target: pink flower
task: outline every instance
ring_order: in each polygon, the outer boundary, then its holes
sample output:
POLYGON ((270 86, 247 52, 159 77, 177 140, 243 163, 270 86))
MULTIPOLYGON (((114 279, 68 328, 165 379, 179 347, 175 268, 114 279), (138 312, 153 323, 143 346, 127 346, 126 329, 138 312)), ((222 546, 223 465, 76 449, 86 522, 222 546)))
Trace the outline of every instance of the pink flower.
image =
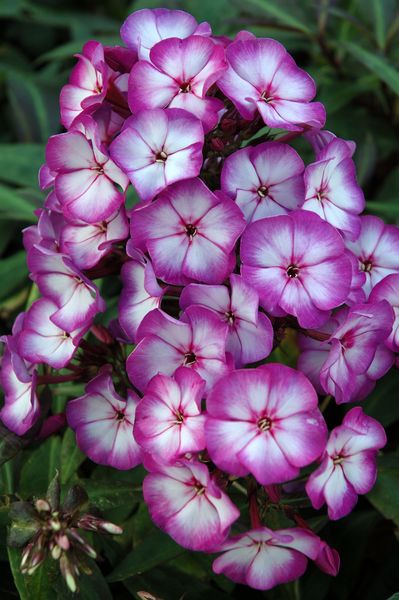
POLYGON ((225 347, 227 332, 227 324, 221 322, 214 312, 201 307, 193 306, 187 309, 179 321, 167 315, 158 309, 152 311, 143 320, 138 330, 136 340, 138 344, 128 358, 126 367, 130 380, 140 390, 144 391, 152 377, 158 373, 162 373, 171 377, 179 366, 188 366, 197 372, 206 382, 208 390, 218 378, 226 374, 231 369, 226 362, 225 347))
POLYGON ((53 301, 56 305, 51 318, 52 322, 65 330, 69 331, 90 325, 96 314, 105 310, 105 304, 98 291, 97 287, 78 270, 66 255, 55 253, 39 246, 34 246, 30 251, 28 257, 28 264, 31 271, 31 277, 43 295, 53 301))
POLYGON ((61 232, 66 223, 65 219, 61 213, 55 210, 45 208, 36 210, 35 213, 38 217, 38 221, 37 225, 33 225, 28 227, 23 230, 23 242, 26 252, 29 252, 33 246, 38 244, 42 247, 57 252, 59 252, 61 232))
POLYGON ((223 165, 221 176, 221 189, 236 202, 243 212, 248 222, 252 222, 266 217, 284 214, 299 207, 304 201, 304 186, 303 179, 304 163, 295 150, 283 143, 273 142, 265 142, 254 147, 248 146, 235 152, 226 159, 223 165))
POLYGON ((113 142, 110 147, 111 157, 128 176, 143 201, 149 201, 166 187, 179 180, 197 176, 202 166, 202 149, 204 141, 203 127, 199 119, 188 112, 180 109, 154 109, 141 111, 126 121, 124 130, 113 142))
POLYGON ((273 530, 266 527, 260 527, 227 540, 219 549, 225 552, 213 562, 213 571, 218 574, 222 573, 235 582, 247 585, 258 590, 268 590, 277 585, 295 580, 305 572, 309 559, 316 560, 320 545, 320 539, 308 529, 296 528, 273 530))
POLYGON ((337 427, 332 431, 320 466, 310 477, 305 487, 314 508, 319 509, 325 502, 328 507, 328 515, 331 520, 337 520, 349 514, 357 502, 358 494, 367 494, 372 488, 376 479, 376 452, 386 444, 386 437, 383 427, 374 419, 364 414, 360 407, 355 407, 347 413, 341 426, 337 427))
POLYGON ((347 250, 346 254, 350 260, 351 264, 352 276, 350 291, 346 300, 346 304, 350 306, 354 304, 366 302, 366 295, 363 288, 366 281, 366 275, 364 271, 359 270, 359 262, 356 256, 349 250, 347 250))
POLYGON ((347 246, 355 255, 358 259, 359 263, 359 267, 366 275, 366 281, 364 285, 364 289, 367 299, 373 287, 387 275, 395 273, 399 273, 399 228, 394 225, 386 225, 380 218, 371 215, 361 216, 361 230, 359 238, 354 242, 347 242, 347 246))
POLYGON ((49 139, 46 150, 46 159, 50 169, 56 173, 55 182, 55 190, 62 207, 65 217, 71 220, 78 220, 88 223, 97 223, 108 218, 117 211, 124 201, 124 195, 113 185, 117 183, 124 192, 128 184, 128 178, 114 163, 105 152, 98 138, 98 134, 95 121, 87 115, 81 123, 85 133, 74 129, 66 133, 53 136, 49 139))
POLYGON ((370 295, 370 303, 380 302, 380 301, 385 300, 389 302, 393 309, 395 318, 391 331, 388 337, 385 341, 386 344, 392 351, 397 352, 399 351, 399 274, 392 274, 381 280, 373 289, 370 295))
POLYGON ((263 485, 285 482, 297 476, 300 468, 311 463, 320 456, 324 449, 327 435, 325 422, 317 406, 318 402, 317 394, 308 380, 300 373, 289 367, 279 364, 270 363, 255 369, 235 371, 218 380, 207 397, 207 418, 205 427, 207 448, 211 458, 218 467, 233 475, 246 476, 249 472, 263 485))
POLYGON ((315 563, 321 571, 331 576, 335 576, 338 574, 340 566, 340 558, 339 553, 335 549, 330 547, 326 542, 322 541, 321 540, 319 552, 315 560, 315 563))
POLYGON ((13 327, 12 335, 0 339, 6 346, 1 361, 0 384, 4 394, 4 404, 0 412, 0 418, 10 431, 23 436, 36 422, 40 413, 40 408, 36 392, 37 371, 31 363, 26 361, 18 353, 18 340, 24 323, 25 313, 20 313, 16 319, 13 327))
POLYGON ((282 44, 272 39, 248 39, 230 44, 226 49, 226 56, 229 64, 229 68, 218 81, 218 85, 223 92, 236 106, 243 118, 250 120, 254 118, 258 110, 264 122, 270 127, 298 131, 311 127, 321 128, 325 121, 325 108, 318 102, 309 102, 314 98, 316 91, 314 82, 308 74, 297 66, 282 44))
POLYGON ((143 109, 160 108, 179 108, 184 109, 201 119, 206 133, 215 127, 218 121, 218 112, 225 107, 222 101, 212 97, 206 96, 207 91, 216 81, 227 67, 224 50, 221 46, 216 45, 208 38, 200 36, 191 36, 183 40, 175 37, 161 41, 154 46, 150 53, 150 62, 140 61, 133 67, 129 79, 129 105, 133 113, 143 109))
POLYGON ((119 321, 124 331, 130 340, 134 342, 136 339, 137 329, 146 315, 153 310, 160 307, 163 296, 167 290, 166 286, 163 288, 158 284, 151 261, 140 251, 134 248, 129 248, 130 243, 129 241, 127 249, 131 259, 124 264, 121 271, 121 277, 123 285, 122 291, 120 295, 119 310, 119 321))
POLYGON ((25 316, 23 327, 18 340, 18 347, 20 355, 26 360, 35 364, 42 363, 46 363, 56 369, 60 369, 66 366, 74 355, 80 340, 88 327, 83 327, 72 329, 64 329, 55 324, 52 318, 58 309, 57 305, 51 300, 46 298, 41 298, 32 304, 25 316))
POLYGON ((198 24, 194 17, 189 13, 179 10, 171 10, 163 8, 157 9, 145 9, 139 10, 130 15, 125 21, 122 26, 120 34, 123 41, 128 47, 137 51, 140 59, 148 60, 151 48, 163 39, 174 38, 184 39, 192 35, 198 35, 209 36, 212 32, 209 24, 205 22, 198 24))
POLYGON ((270 321, 266 315, 258 310, 259 301, 257 292, 238 275, 232 274, 230 278, 230 291, 226 286, 191 284, 184 288, 180 297, 180 304, 183 310, 192 305, 200 305, 215 311, 223 322, 228 324, 228 334, 226 342, 226 351, 232 354, 236 367, 261 360, 267 357, 271 353, 273 342, 273 331, 270 321))
MULTIPOLYGON (((318 161, 319 153, 331 142, 337 138, 337 136, 331 132, 326 130, 316 129, 312 129, 304 132, 304 138, 311 144, 318 161)), ((352 157, 356 149, 356 144, 354 141, 346 140, 341 140, 347 145, 348 151, 348 156, 352 157)))
MULTIPOLYGON (((326 392, 334 396, 338 404, 349 402, 359 399, 359 384, 356 375, 366 375, 376 356, 377 349, 388 336, 391 330, 393 319, 393 311, 388 302, 382 301, 375 304, 366 304, 354 305, 348 310, 344 309, 343 313, 338 317, 340 322, 338 328, 334 330, 328 340, 329 350, 327 357, 321 368, 320 377, 321 384, 326 392)), ((386 368, 384 359, 382 374, 378 372, 381 365, 374 364, 377 376, 370 379, 376 379, 382 376, 391 365, 386 368)))
POLYGON ((165 531, 180 545, 191 550, 211 551, 221 543, 227 536, 230 526, 239 516, 239 511, 224 492, 218 487, 211 477, 207 467, 203 464, 196 461, 181 460, 172 466, 159 464, 155 466, 155 470, 147 475, 143 483, 143 494, 152 519, 158 527, 165 531))
POLYGON ((81 54, 77 54, 78 62, 71 72, 69 83, 62 88, 60 99, 61 121, 65 128, 69 128, 75 119, 86 109, 101 105, 105 98, 107 91, 108 81, 111 74, 111 69, 106 65, 104 57, 104 48, 99 42, 93 41, 89 41, 84 46, 81 54))
POLYGON ((307 211, 296 211, 287 215, 266 218, 249 225, 243 235, 241 244, 242 276, 259 292, 260 302, 266 311, 277 316, 286 313, 296 316, 301 327, 317 327, 326 322, 330 310, 345 302, 350 288, 352 277, 350 260, 345 254, 345 248, 341 237, 335 229, 316 215, 307 211))
POLYGON ((110 252, 114 243, 126 239, 129 234, 129 226, 124 207, 121 207, 117 212, 100 222, 91 224, 78 222, 72 223, 67 223, 62 229, 60 238, 61 246, 61 252, 69 255, 75 265, 80 269, 89 269, 93 267, 106 255, 110 252))
POLYGON ((305 182, 305 200, 301 208, 314 212, 338 229, 350 240, 356 240, 360 233, 361 223, 359 215, 364 209, 365 204, 364 195, 356 180, 356 170, 355 165, 351 157, 352 153, 346 142, 336 137, 320 151, 317 157, 317 162, 311 164, 306 167, 304 178, 305 182))
POLYGON ((76 438, 78 446, 90 459, 99 464, 113 467, 122 470, 130 469, 141 463, 141 450, 133 436, 136 406, 139 400, 138 396, 131 390, 128 390, 126 401, 116 393, 112 380, 110 369, 103 368, 99 375, 87 384, 85 395, 68 402, 66 409, 68 424, 76 433, 76 438))
POLYGON ((197 452, 205 448, 204 422, 204 416, 201 412, 201 402, 205 385, 205 381, 194 371, 186 367, 179 367, 172 378, 162 374, 156 375, 148 384, 144 396, 137 406, 134 434, 135 438, 142 448, 158 461, 165 462, 173 461, 178 457, 190 452, 197 452))
POLYGON ((220 198, 213 194, 200 179, 192 179, 177 183, 163 192, 156 202, 137 209, 131 215, 131 233, 133 244, 143 250, 148 249, 156 275, 167 283, 179 285, 188 283, 193 280, 208 283, 221 283, 231 272, 235 263, 234 246, 245 225, 245 221, 240 210, 230 199, 220 198))

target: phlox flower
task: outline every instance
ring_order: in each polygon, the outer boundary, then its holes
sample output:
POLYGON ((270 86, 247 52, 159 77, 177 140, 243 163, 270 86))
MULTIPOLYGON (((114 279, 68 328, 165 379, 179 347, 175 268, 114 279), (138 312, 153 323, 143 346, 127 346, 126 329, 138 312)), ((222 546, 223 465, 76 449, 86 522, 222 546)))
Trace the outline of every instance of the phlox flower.
POLYGON ((87 384, 85 395, 68 402, 66 409, 67 420, 69 425, 76 433, 76 438, 78 446, 90 459, 99 464, 110 466, 122 470, 130 469, 141 463, 142 452, 133 435, 136 408, 139 398, 132 390, 128 390, 126 400, 121 398, 115 390, 109 368, 104 368, 99 374, 87 384))
POLYGON ((218 380, 210 392, 207 401, 207 418, 205 428, 208 452, 213 462, 220 468, 233 475, 245 476, 251 473, 261 485, 285 482, 297 476, 300 468, 316 460, 324 450, 327 434, 326 424, 317 406, 318 402, 317 394, 309 381, 301 373, 281 364, 270 363, 255 369, 235 371, 218 380))
POLYGON ((399 274, 391 274, 381 280, 373 289, 370 295, 370 303, 380 302, 380 301, 385 300, 389 302, 393 309, 395 318, 391 331, 388 337, 385 341, 385 343, 392 351, 397 352, 399 351, 399 274))
POLYGON ((366 215, 361 217, 361 230, 360 235, 356 241, 347 241, 347 246, 354 254, 358 258, 360 271, 361 270, 366 274, 366 280, 363 287, 367 300, 373 287, 387 275, 395 273, 399 273, 399 228, 394 225, 387 225, 378 217, 371 215, 366 215))
MULTIPOLYGON (((311 145, 315 154, 318 160, 319 153, 329 144, 338 137, 333 133, 327 130, 315 129, 310 129, 304 132, 303 136, 311 145)), ((348 148, 348 156, 352 157, 356 149, 356 142, 349 140, 340 140, 345 142, 348 148)))
POLYGON ((219 548, 223 553, 213 562, 213 571, 218 574, 222 573, 235 582, 247 585, 258 590, 268 590, 277 585, 292 581, 303 575, 307 567, 308 559, 316 560, 320 546, 320 539, 308 529, 296 528, 273 530, 266 527, 260 527, 229 539, 219 548))
POLYGON ((386 444, 386 437, 383 427, 374 419, 364 414, 360 407, 355 407, 345 415, 342 425, 332 430, 320 466, 310 477, 305 487, 314 508, 319 509, 325 502, 328 507, 328 515, 331 520, 337 520, 349 514, 357 502, 358 495, 368 493, 375 483, 377 471, 376 464, 376 452, 386 444))
POLYGON ((163 8, 155 9, 144 9, 136 11, 129 16, 122 25, 120 34, 123 41, 128 47, 136 50, 140 59, 148 60, 151 48, 163 39, 174 38, 184 39, 192 35, 210 36, 211 32, 210 25, 206 22, 199 24, 192 15, 184 11, 178 10, 171 10, 163 8))
POLYGON ((121 272, 121 276, 123 287, 120 295, 119 310, 119 321, 125 333, 131 341, 135 341, 137 330, 144 317, 153 310, 160 307, 163 296, 167 292, 167 287, 161 287, 158 283, 150 259, 144 255, 144 253, 132 247, 131 240, 127 245, 127 251, 130 258, 123 266, 121 272))
POLYGON ((60 369, 66 366, 75 353, 80 340, 86 331, 87 327, 77 327, 73 329, 64 329, 55 324, 52 318, 57 311, 58 307, 52 300, 45 298, 41 298, 32 304, 25 316, 22 330, 19 335, 18 348, 20 355, 26 360, 35 364, 42 363, 46 363, 56 369, 60 369))
POLYGON ((227 323, 229 328, 226 343, 226 351, 232 354, 236 367, 261 360, 267 357, 271 353, 273 342, 273 330, 269 319, 263 312, 259 312, 259 301, 257 292, 243 280, 241 276, 233 274, 230 277, 230 288, 223 285, 212 285, 190 284, 183 289, 180 298, 180 305, 183 310, 192 305, 200 305, 215 311, 223 322, 227 323))
POLYGON ((163 40, 154 46, 150 52, 150 62, 140 60, 133 68, 129 77, 129 105, 133 113, 142 109, 159 108, 179 108, 184 109, 201 119, 206 133, 215 127, 218 121, 218 112, 224 108, 223 101, 206 95, 207 92, 227 67, 224 50, 221 46, 215 44, 211 39, 200 36, 191 36, 182 40, 175 37, 163 40))
POLYGON ((124 129, 121 133, 112 143, 110 147, 110 153, 112 158, 116 163, 127 175, 143 201, 150 201, 160 192, 168 186, 177 181, 199 175, 203 160, 202 151, 204 140, 204 134, 201 121, 185 110, 175 108, 166 110, 158 109, 143 110, 126 120, 124 129))
POLYGON ((46 160, 50 169, 56 173, 55 180, 55 190, 65 217, 70 220, 78 220, 87 223, 97 223, 108 218, 117 211, 124 201, 124 194, 116 188, 116 183, 124 192, 129 182, 126 176, 109 157, 99 139, 95 121, 89 116, 84 116, 80 122, 79 129, 74 129, 68 132, 50 137, 46 149, 46 160))
POLYGON ((307 166, 304 173, 305 189, 305 200, 301 208, 305 210, 309 210, 317 214, 339 230, 350 240, 356 240, 360 233, 361 223, 359 215, 364 210, 365 204, 364 195, 356 180, 356 170, 355 165, 351 157, 352 153, 346 141, 335 138, 319 152, 316 162, 307 166))
POLYGON ((148 250, 156 275, 167 283, 179 285, 188 283, 193 280, 212 284, 222 282, 231 272, 235 263, 234 246, 246 224, 241 211, 229 198, 219 197, 212 193, 202 181, 196 178, 179 182, 165 190, 154 203, 136 209, 131 215, 131 233, 133 244, 143 250, 148 250))
POLYGON ((311 102, 316 92, 314 81, 306 72, 298 67, 283 45, 272 39, 263 38, 259 39, 248 39, 232 43, 226 49, 226 57, 230 67, 218 81, 217 85, 236 106, 243 118, 250 120, 259 112, 264 122, 270 127, 298 131, 311 127, 321 128, 324 124, 326 116, 324 106, 318 102, 311 102))
POLYGON ((178 367, 185 366, 192 368, 206 381, 206 390, 210 388, 217 379, 229 371, 230 367, 226 361, 225 346, 228 328, 226 323, 221 322, 217 315, 213 311, 197 306, 190 306, 183 314, 181 320, 177 320, 169 316, 158 309, 151 311, 143 320, 137 332, 136 340, 138 344, 128 358, 126 366, 130 380, 138 389, 144 391, 152 377, 159 372, 172 376, 178 367))
POLYGON ((0 418, 9 429, 18 435, 24 435, 34 424, 40 415, 40 408, 36 392, 37 371, 32 363, 24 360, 19 354, 18 345, 19 336, 23 328, 25 313, 20 313, 16 319, 10 336, 5 336, 0 340, 6 345, 1 359, 0 384, 4 394, 4 404, 0 411, 0 418))
POLYGON ((143 484, 143 494, 153 522, 182 546, 191 550, 211 551, 225 540, 231 525, 239 516, 239 511, 229 498, 217 485, 211 476, 206 465, 195 460, 187 460, 183 459, 172 465, 168 465, 152 462, 151 472, 145 477, 143 484))
POLYGON ((303 335, 299 336, 300 355, 298 361, 298 367, 311 381, 319 394, 331 394, 338 404, 363 400, 372 390, 376 381, 380 378, 391 368, 394 358, 392 353, 383 345, 393 319, 392 310, 386 301, 373 304, 356 304, 350 308, 345 307, 336 312, 322 328, 322 333, 329 335, 325 341, 319 341, 303 335))
POLYGON ((246 227, 241 243, 242 277, 258 291, 261 305, 268 312, 277 316, 286 313, 296 316, 301 327, 317 327, 326 322, 330 310, 342 304, 347 298, 352 280, 351 263, 345 252, 345 248, 341 237, 334 227, 322 220, 319 216, 307 211, 295 211, 290 214, 262 219, 246 227))
POLYGON ((124 207, 122 207, 115 213, 98 223, 85 223, 77 222, 65 224, 61 231, 60 240, 60 250, 71 258, 72 262, 80 269, 89 269, 95 266, 103 257, 109 253, 114 243, 126 239, 129 233, 129 226, 124 207))
POLYGON ((33 246, 29 252, 28 257, 28 263, 31 273, 31 278, 37 285, 43 296, 50 299, 56 304, 56 308, 52 315, 51 319, 54 324, 68 331, 91 325, 96 314, 105 310, 105 303, 99 294, 98 288, 78 270, 67 255, 55 253, 40 246, 33 246))
POLYGON ((304 200, 304 186, 303 179, 304 163, 295 150, 286 144, 277 142, 265 142, 254 147, 248 146, 235 152, 226 158, 223 165, 221 176, 221 189, 234 200, 243 212, 248 222, 256 221, 265 217, 286 214, 290 211, 300 207, 304 200))
POLYGON ((204 422, 205 417, 201 412, 201 402, 206 382, 192 369, 185 367, 179 367, 172 378, 162 374, 155 375, 146 388, 144 396, 137 406, 134 434, 136 440, 145 451, 150 453, 154 459, 162 461, 173 461, 178 457, 190 452, 197 452, 205 448, 204 422))

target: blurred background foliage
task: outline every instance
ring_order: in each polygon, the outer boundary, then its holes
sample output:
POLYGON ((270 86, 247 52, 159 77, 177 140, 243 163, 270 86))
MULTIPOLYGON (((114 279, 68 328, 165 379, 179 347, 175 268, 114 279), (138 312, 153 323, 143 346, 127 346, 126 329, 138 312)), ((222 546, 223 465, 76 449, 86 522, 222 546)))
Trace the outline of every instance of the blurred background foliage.
MULTIPOLYGON (((328 117, 326 128, 343 138, 356 141, 358 176, 366 195, 368 210, 395 224, 399 219, 399 10, 398 0, 190 0, 98 0, 0 0, 0 318, 1 330, 8 333, 15 314, 31 302, 35 292, 28 280, 20 229, 36 221, 33 211, 44 199, 37 185, 37 170, 43 161, 46 139, 59 131, 58 95, 74 62, 73 56, 89 38, 108 44, 120 44, 118 32, 122 20, 135 9, 160 6, 184 9, 211 23, 215 34, 233 35, 242 28, 264 37, 274 37, 287 46, 301 67, 307 69, 318 83, 318 99, 325 103, 328 117)), ((98 541, 104 560, 93 576, 82 579, 79 599, 137 598, 137 592, 144 589, 166 600, 189 599, 258 598, 304 600, 385 600, 399 589, 399 546, 396 535, 399 524, 399 453, 397 447, 399 428, 398 372, 385 376, 363 407, 385 425, 389 436, 388 451, 381 459, 379 479, 373 492, 360 502, 353 514, 337 523, 329 524, 322 516, 313 522, 323 537, 339 550, 342 560, 341 574, 333 580, 311 567, 299 585, 294 584, 263 594, 238 586, 211 574, 211 557, 184 551, 149 524, 149 518, 134 489, 141 483, 141 469, 126 473, 89 465, 77 449, 70 431, 19 453, 0 469, 0 494, 16 492, 24 498, 42 493, 58 467, 64 485, 82 481, 92 502, 102 509, 104 516, 124 526, 125 532, 120 542, 98 541)), ((18 574, 18 554, 6 548, 7 503, 0 500, 0 522, 1 598, 43 599, 72 597, 64 588, 51 588, 45 568, 28 580, 18 574)), ((55 395, 54 404, 61 410, 67 396, 80 394, 83 390, 63 385, 55 395)), ((312 160, 308 147, 303 146, 304 159, 312 160)), ((0 465, 4 460, 4 443, 0 442, 0 465)))

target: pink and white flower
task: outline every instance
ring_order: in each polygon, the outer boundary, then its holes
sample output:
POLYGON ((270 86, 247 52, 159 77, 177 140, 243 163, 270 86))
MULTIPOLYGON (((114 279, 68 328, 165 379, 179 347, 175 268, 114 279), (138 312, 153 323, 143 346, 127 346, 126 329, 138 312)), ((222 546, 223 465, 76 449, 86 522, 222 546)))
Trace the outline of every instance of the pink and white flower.
POLYGON ((131 234, 133 243, 136 247, 149 252, 156 275, 167 283, 179 285, 188 283, 193 280, 212 284, 222 282, 231 272, 235 263, 234 247, 245 226, 245 221, 241 211, 229 198, 219 197, 212 193, 202 181, 196 178, 176 183, 163 192, 154 203, 136 209, 131 215, 131 234))
POLYGON ((352 153, 346 142, 336 137, 320 151, 317 157, 317 161, 307 166, 304 174, 305 186, 305 200, 301 208, 314 212, 339 230, 350 240, 356 240, 360 233, 361 223, 359 215, 364 210, 365 204, 364 195, 356 180, 356 170, 355 165, 351 157, 352 153))
POLYGON ((142 398, 137 407, 134 434, 135 438, 142 448, 156 460, 171 462, 187 453, 202 451, 205 447, 204 421, 205 417, 201 412, 201 402, 206 382, 192 369, 180 366, 172 377, 161 374, 156 375, 149 383, 142 398))
POLYGON ((179 109, 152 109, 142 111, 127 119, 123 132, 111 143, 110 152, 112 158, 116 163, 127 175, 143 201, 150 201, 160 192, 168 186, 177 181, 197 176, 202 166, 202 151, 204 140, 204 134, 201 121, 185 110, 179 109))
POLYGON ((123 41, 128 47, 136 50, 140 59, 148 60, 151 48, 163 39, 174 38, 184 39, 192 35, 211 36, 211 29, 209 24, 205 22, 198 24, 194 17, 189 13, 179 10, 171 10, 163 8, 156 9, 145 9, 139 10, 130 15, 122 25, 120 34, 123 41))
POLYGON ((335 576, 338 574, 340 566, 340 556, 337 550, 331 547, 324 541, 320 539, 320 545, 319 552, 315 560, 315 563, 320 570, 325 573, 331 576, 335 576))
POLYGON ((36 392, 37 372, 33 365, 25 360, 19 355, 18 346, 18 340, 24 324, 25 313, 20 313, 15 321, 11 335, 0 339, 5 345, 5 349, 1 359, 0 384, 4 394, 4 404, 0 411, 0 418, 10 431, 23 436, 36 422, 40 414, 40 408, 36 392))
POLYGON ((181 320, 177 320, 157 309, 150 312, 143 320, 137 332, 136 340, 138 344, 128 358, 126 366, 130 380, 138 389, 144 391, 152 377, 158 373, 172 376, 180 366, 187 366, 196 371, 206 382, 206 390, 210 388, 216 380, 227 373, 231 369, 226 361, 225 346, 228 328, 226 323, 222 323, 214 312, 198 306, 191 306, 184 312, 181 320))
POLYGON ((41 298, 31 305, 25 316, 22 330, 19 336, 18 347, 20 355, 26 360, 34 364, 46 363, 56 369, 61 369, 67 365, 75 353, 80 340, 88 327, 81 327, 73 329, 67 329, 61 328, 53 322, 52 316, 59 310, 57 306, 52 300, 45 298, 41 298))
POLYGON ((249 225, 243 234, 241 243, 242 277, 259 292, 260 303, 266 311, 276 316, 287 313, 296 316, 301 327, 317 327, 325 323, 329 315, 329 311, 345 302, 349 292, 352 279, 351 260, 346 256, 343 241, 336 229, 316 215, 307 211, 295 211, 287 215, 266 218, 249 225))
POLYGON ((386 276, 395 273, 399 273, 399 228, 394 225, 387 225, 380 218, 370 215, 361 216, 361 230, 359 238, 354 242, 347 241, 347 246, 355 255, 358 259, 359 263, 359 267, 366 275, 366 281, 363 288, 368 299, 373 287, 386 276))
POLYGON ((62 229, 60 239, 60 247, 61 251, 70 257, 75 265, 80 269, 89 269, 93 267, 106 255, 110 252, 114 243, 126 239, 129 234, 129 226, 124 207, 121 207, 117 212, 100 222, 91 224, 78 222, 72 223, 67 223, 62 229))
POLYGON ((226 351, 233 355, 236 367, 262 360, 270 354, 273 344, 273 330, 269 319, 263 312, 259 312, 259 300, 257 292, 243 280, 241 276, 233 274, 230 277, 230 289, 223 285, 212 285, 190 284, 183 289, 180 298, 180 305, 184 311, 190 305, 199 305, 212 310, 218 314, 223 323, 227 323, 229 328, 226 343, 226 351))
POLYGON ((127 251, 131 259, 124 264, 121 271, 121 276, 123 287, 120 297, 119 308, 119 321, 124 331, 130 340, 134 342, 136 339, 137 329, 146 315, 153 310, 160 307, 164 295, 167 291, 167 287, 162 287, 158 284, 151 261, 141 251, 131 247, 130 241, 127 246, 127 251))
POLYGON ((399 351, 399 274, 392 274, 381 280, 373 289, 370 295, 370 303, 380 302, 380 301, 385 300, 389 302, 393 309, 395 319, 390 333, 388 337, 385 341, 385 343, 392 351, 397 352, 399 351))
POLYGON ((324 124, 326 116, 324 106, 318 102, 311 102, 315 95, 316 89, 313 79, 303 70, 298 67, 283 45, 275 40, 263 38, 264 39, 250 39, 234 42, 225 49, 229 68, 218 81, 218 85, 223 92, 236 106, 243 118, 252 120, 258 111, 268 127, 287 129, 293 131, 301 131, 310 127, 321 128, 324 124))
POLYGON ((183 460, 173 465, 163 465, 158 463, 145 478, 143 484, 143 494, 152 519, 156 525, 166 532, 180 545, 191 550, 211 551, 224 541, 231 525, 239 516, 239 511, 229 498, 215 483, 205 465, 196 461, 183 460))
POLYGON ((62 207, 65 217, 71 220, 78 220, 87 223, 98 223, 114 214, 124 202, 124 195, 116 188, 115 183, 125 192, 129 182, 127 177, 115 164, 106 153, 98 138, 98 133, 95 122, 90 116, 84 116, 79 125, 80 130, 75 129, 68 132, 50 137, 46 150, 46 160, 50 169, 56 173, 55 182, 55 190, 62 207))
POLYGON ((323 417, 318 408, 318 397, 312 385, 303 374, 282 364, 270 363, 255 369, 235 371, 218 380, 207 397, 207 418, 205 428, 207 447, 210 457, 217 466, 235 476, 245 476, 250 473, 263 485, 285 482, 297 476, 300 468, 316 460, 324 450, 327 436, 327 429, 323 417))
POLYGON ((76 268, 68 256, 59 253, 55 253, 40 246, 33 246, 28 255, 28 264, 31 271, 31 278, 37 285, 42 295, 54 302, 57 306, 51 317, 53 323, 66 331, 70 331, 90 325, 96 314, 105 310, 105 303, 99 294, 98 288, 76 268))
POLYGON ((304 186, 303 179, 304 163, 295 150, 286 144, 275 142, 265 142, 254 147, 248 146, 235 152, 226 159, 223 165, 221 176, 221 189, 234 200, 243 212, 248 222, 256 221, 265 217, 286 214, 291 210, 299 208, 304 200, 304 186))
POLYGON ((60 97, 61 121, 65 128, 69 128, 77 117, 85 110, 101 105, 105 98, 107 92, 108 82, 112 72, 105 62, 103 45, 98 42, 94 41, 89 41, 84 46, 81 54, 76 55, 79 61, 72 70, 69 81, 62 89, 60 97))
POLYGON ((206 133, 215 127, 218 121, 218 112, 225 107, 222 101, 205 95, 209 89, 217 80, 227 67, 224 49, 208 38, 196 35, 181 40, 175 37, 161 41, 154 46, 150 52, 150 62, 140 60, 133 68, 129 77, 129 105, 133 113, 143 109, 164 108, 179 108, 184 109, 201 119, 206 133))
POLYGON ((99 464, 113 467, 122 470, 130 469, 141 463, 142 457, 142 451, 133 436, 136 406, 140 399, 132 390, 128 390, 126 400, 121 398, 115 390, 110 371, 104 367, 100 374, 87 384, 85 395, 68 402, 66 409, 68 424, 76 433, 76 438, 78 446, 90 459, 99 464))
POLYGON ((229 539, 219 548, 224 552, 213 562, 213 571, 218 574, 222 573, 234 582, 243 584, 258 590, 268 590, 277 585, 292 581, 303 575, 307 567, 308 559, 316 560, 320 546, 320 539, 309 530, 301 528, 295 528, 272 530, 266 527, 260 527, 229 539))
POLYGON ((384 429, 378 421, 364 414, 360 407, 355 407, 345 415, 342 425, 332 431, 320 466, 310 477, 305 487, 314 508, 319 509, 325 502, 328 507, 328 515, 331 520, 337 520, 349 514, 356 504, 359 494, 365 494, 369 492, 375 483, 377 473, 376 462, 376 455, 378 450, 386 445, 386 437, 384 429))

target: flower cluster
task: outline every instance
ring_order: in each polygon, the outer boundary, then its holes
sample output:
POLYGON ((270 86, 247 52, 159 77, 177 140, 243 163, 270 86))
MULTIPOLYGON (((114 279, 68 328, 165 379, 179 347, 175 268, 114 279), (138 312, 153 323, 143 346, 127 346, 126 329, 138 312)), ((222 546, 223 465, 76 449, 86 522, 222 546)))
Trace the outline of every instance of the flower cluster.
POLYGON ((23 232, 31 276, 41 295, 16 321, 12 334, 6 337, 1 376, 6 398, 0 416, 7 428, 22 436, 44 415, 40 400, 41 385, 69 381, 87 382, 85 395, 69 400, 65 413, 80 448, 93 462, 127 470, 142 462, 147 472, 142 491, 154 523, 186 549, 221 553, 214 563, 214 572, 263 591, 303 575, 309 559, 332 576, 339 570, 339 555, 310 529, 295 502, 297 489, 305 490, 315 510, 326 502, 330 519, 341 519, 353 509, 359 495, 369 492, 376 478, 376 456, 387 440, 382 426, 357 406, 345 414, 342 424, 329 431, 320 399, 332 396, 337 404, 360 402, 394 363, 399 347, 399 229, 363 212, 365 204, 353 163, 354 144, 323 129, 326 117, 323 105, 315 100, 315 83, 279 42, 241 31, 234 40, 213 35, 210 26, 179 10, 142 10, 130 15, 120 30, 124 46, 108 47, 91 40, 84 47, 60 97, 61 119, 66 131, 49 139, 39 184, 49 192, 36 224, 23 232), (276 361, 275 351, 288 335, 297 342, 299 357, 296 369, 276 361), (312 146, 315 161, 306 165, 290 142, 301 136, 312 146), (119 296, 118 317, 106 302, 111 290, 119 296), (237 494, 244 494, 246 506, 238 510, 237 494), (138 200, 131 209, 132 192, 138 200), (99 314, 109 310, 99 323, 99 314))

